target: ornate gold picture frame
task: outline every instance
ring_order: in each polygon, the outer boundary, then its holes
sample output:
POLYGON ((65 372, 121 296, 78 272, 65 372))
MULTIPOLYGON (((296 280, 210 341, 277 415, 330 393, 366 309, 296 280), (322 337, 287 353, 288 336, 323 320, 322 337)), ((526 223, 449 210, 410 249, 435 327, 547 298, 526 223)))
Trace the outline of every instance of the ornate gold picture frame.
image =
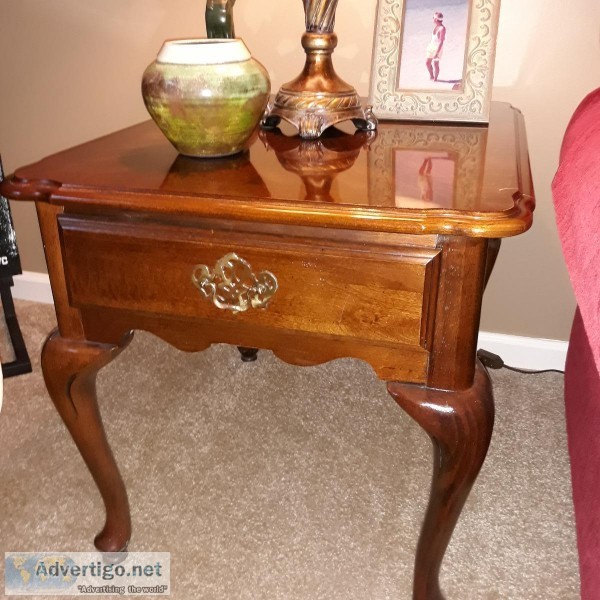
POLYGON ((493 70, 500 0, 378 0, 369 100, 376 117, 384 119, 487 123, 489 119, 493 70))

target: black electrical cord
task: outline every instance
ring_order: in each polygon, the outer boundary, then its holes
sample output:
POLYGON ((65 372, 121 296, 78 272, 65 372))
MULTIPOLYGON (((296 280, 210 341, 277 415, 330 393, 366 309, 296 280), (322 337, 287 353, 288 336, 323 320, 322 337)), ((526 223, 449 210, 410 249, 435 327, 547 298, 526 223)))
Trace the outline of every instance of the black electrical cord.
POLYGON ((505 369, 524 374, 539 374, 552 372, 557 373, 564 374, 564 371, 556 369, 528 370, 518 368, 506 365, 500 356, 483 349, 479 349, 477 352, 477 357, 486 368, 497 369, 505 368, 505 369))
POLYGON ((505 364, 502 368, 516 372, 526 374, 532 374, 555 373, 559 373, 564 375, 564 371, 557 369, 530 370, 527 370, 514 367, 505 364))

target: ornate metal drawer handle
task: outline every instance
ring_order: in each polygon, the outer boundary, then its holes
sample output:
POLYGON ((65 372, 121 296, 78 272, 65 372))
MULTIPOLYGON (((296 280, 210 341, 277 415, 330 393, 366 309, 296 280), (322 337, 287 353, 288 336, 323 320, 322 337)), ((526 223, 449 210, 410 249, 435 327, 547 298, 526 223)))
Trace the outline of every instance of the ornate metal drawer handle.
POLYGON ((201 294, 207 299, 211 299, 217 308, 241 312, 245 311, 249 308, 266 308, 270 300, 279 287, 276 277, 268 271, 263 271, 255 275, 249 263, 234 253, 229 253, 218 260, 213 270, 204 264, 196 265, 192 274, 192 281, 198 288, 201 294))

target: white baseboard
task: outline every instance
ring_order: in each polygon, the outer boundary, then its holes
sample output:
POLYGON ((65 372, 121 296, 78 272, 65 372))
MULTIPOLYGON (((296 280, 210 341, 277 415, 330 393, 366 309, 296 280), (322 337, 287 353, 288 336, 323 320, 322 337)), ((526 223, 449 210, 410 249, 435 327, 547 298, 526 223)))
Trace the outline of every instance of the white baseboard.
MULTIPOLYGON (((478 344, 478 348, 483 348, 500 356, 507 365, 533 370, 544 369, 555 369, 564 370, 568 343, 565 341, 517 336, 496 333, 480 332, 478 344)), ((23 274, 14 278, 13 298, 53 304, 53 302, 48 275, 40 273, 25 271, 23 274)))
POLYGON ((530 370, 555 369, 564 371, 568 346, 568 342, 559 340, 526 337, 486 332, 481 331, 479 334, 478 347, 489 351, 500 356, 505 364, 519 368, 530 370))
POLYGON ((50 285, 49 277, 47 274, 28 271, 24 271, 23 274, 14 277, 14 286, 12 289, 13 298, 17 299, 33 301, 48 304, 53 304, 53 298, 50 285))

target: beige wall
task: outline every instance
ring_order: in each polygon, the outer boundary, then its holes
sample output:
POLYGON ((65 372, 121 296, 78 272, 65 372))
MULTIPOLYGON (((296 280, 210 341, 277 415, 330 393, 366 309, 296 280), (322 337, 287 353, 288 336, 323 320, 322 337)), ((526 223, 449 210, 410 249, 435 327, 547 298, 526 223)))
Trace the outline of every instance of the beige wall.
MULTIPOLYGON (((7 172, 53 152, 147 118, 139 93, 139 78, 165 38, 203 35, 203 0, 0 0, 0 147, 7 172)), ((557 163, 560 142, 569 117, 581 98, 600 83, 599 0, 503 0, 498 39, 494 99, 509 101, 524 112, 528 130, 532 167, 538 202, 534 228, 526 235, 505 241, 484 304, 482 328, 489 331, 567 340, 574 304, 556 232, 549 188, 557 163)), ((304 26, 301 0, 239 0, 235 9, 237 32, 269 70, 275 87, 296 75, 303 63, 299 39, 304 26)), ((336 69, 363 94, 367 95, 376 0, 342 0, 338 7, 336 28, 340 41, 335 57, 336 69)), ((24 269, 42 272, 45 268, 33 207, 12 203, 24 269)))

